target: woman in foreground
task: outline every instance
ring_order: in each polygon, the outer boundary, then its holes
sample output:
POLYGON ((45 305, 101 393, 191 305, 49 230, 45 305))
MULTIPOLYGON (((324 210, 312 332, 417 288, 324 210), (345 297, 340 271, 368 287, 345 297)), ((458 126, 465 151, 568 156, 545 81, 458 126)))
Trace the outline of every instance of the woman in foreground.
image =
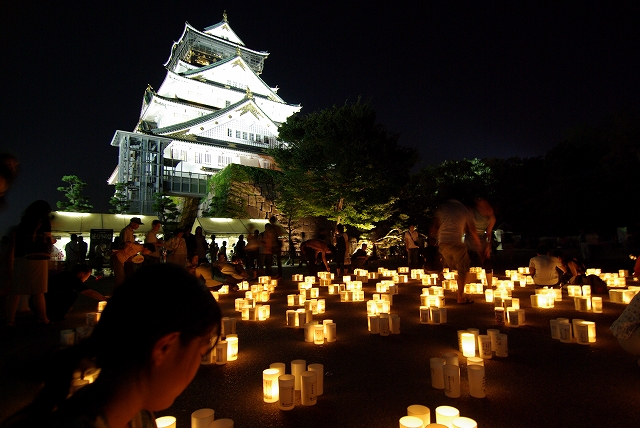
POLYGON ((210 338, 219 333, 221 311, 210 292, 182 267, 168 264, 157 264, 140 269, 117 289, 107 305, 91 337, 77 345, 61 352, 54 358, 43 387, 37 399, 2 426, 39 426, 103 428, 143 428, 156 426, 153 412, 167 408, 192 380, 200 364, 202 356, 211 351, 210 338), (101 369, 97 380, 68 397, 74 370, 93 366, 101 369))

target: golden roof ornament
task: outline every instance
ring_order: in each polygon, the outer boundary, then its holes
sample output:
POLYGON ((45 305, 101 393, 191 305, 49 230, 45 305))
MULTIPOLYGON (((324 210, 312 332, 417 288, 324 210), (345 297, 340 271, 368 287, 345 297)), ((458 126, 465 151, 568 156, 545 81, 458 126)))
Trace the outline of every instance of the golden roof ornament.
POLYGON ((223 22, 228 23, 229 21, 228 22, 228 17, 226 11, 227 10, 224 10, 223 15, 223 22))
POLYGON ((248 99, 254 99, 253 95, 248 85, 246 89, 246 94, 245 98, 248 99))
POLYGON ((241 58, 242 54, 241 56, 241 51, 239 45, 237 45, 236 48, 236 56, 240 56, 241 58))

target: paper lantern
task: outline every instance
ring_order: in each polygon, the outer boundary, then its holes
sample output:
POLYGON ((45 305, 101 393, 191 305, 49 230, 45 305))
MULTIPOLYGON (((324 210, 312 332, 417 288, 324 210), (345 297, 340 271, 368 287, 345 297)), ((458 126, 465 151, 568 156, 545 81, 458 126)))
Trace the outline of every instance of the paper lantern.
POLYGON ((210 426, 214 420, 214 410, 209 408, 205 408, 194 411, 191 415, 191 428, 210 428, 210 426))
POLYGON ((172 416, 163 416, 155 419, 157 428, 176 428, 176 418, 172 416))
POLYGON ((444 425, 450 427, 452 422, 455 418, 459 417, 459 412, 457 408, 449 406, 439 406, 435 408, 436 418, 436 423, 444 425))
POLYGON ((479 365, 484 366, 484 359, 480 357, 468 357, 467 360, 467 366, 474 365, 479 365))
POLYGON ((304 338, 305 342, 312 343, 314 342, 315 328, 315 323, 305 323, 304 326, 304 338))
POLYGON ((550 325, 551 335, 552 339, 559 339, 560 335, 559 331, 559 327, 557 319, 551 319, 550 321, 550 325))
POLYGON ((75 333, 73 329, 65 329, 60 331, 60 345, 64 347, 69 347, 74 345, 75 341, 75 333))
POLYGON ((227 359, 228 345, 226 340, 220 340, 216 345, 216 364, 219 365, 223 365, 227 363, 227 359))
POLYGON ((316 372, 316 376, 317 386, 316 395, 319 396, 323 394, 324 374, 324 366, 318 363, 308 364, 308 371, 316 372))
POLYGON ((420 306, 419 309, 420 323, 423 324, 428 324, 430 321, 430 308, 427 306, 420 306))
POLYGON ((238 354, 238 339, 237 335, 227 335, 226 339, 228 348, 227 353, 227 357, 228 361, 233 361, 237 360, 238 354))
POLYGON ((466 332, 461 334, 461 340, 462 350, 463 356, 467 357, 471 357, 475 356, 476 352, 476 343, 474 334, 466 332))
POLYGON ((324 326, 319 324, 318 325, 314 325, 314 337, 313 342, 317 345, 325 344, 324 343, 324 326))
POLYGON ((304 406, 311 406, 316 404, 317 400, 317 373, 313 371, 305 371, 300 374, 301 378, 301 404, 304 406))
POLYGON ((379 323, 380 333, 378 333, 382 336, 387 336, 391 333, 390 332, 389 313, 384 314, 380 314, 379 323))
POLYGON ((279 376, 286 374, 286 366, 284 363, 280 362, 275 362, 277 363, 272 363, 269 368, 276 369, 279 371, 279 376))
POLYGON ((485 388, 485 369, 483 365, 467 365, 467 372, 469 385, 470 395, 475 398, 482 398, 486 397, 485 388))
POLYGON ((496 335, 496 356, 499 357, 507 357, 508 355, 508 339, 506 334, 500 334, 496 335))
POLYGON ((494 310, 495 323, 498 326, 504 325, 505 317, 505 311, 503 307, 495 307, 494 310))
POLYGON ((559 332, 559 340, 564 343, 572 343, 572 325, 568 320, 564 320, 562 321, 558 320, 559 332))
POLYGON ((214 421, 210 426, 210 428, 234 428, 234 423, 232 419, 226 418, 222 418, 214 421))
POLYGON ((479 356, 483 359, 492 359, 492 354, 491 339, 489 335, 478 335, 478 352, 479 356))
POLYGON ((459 366, 446 364, 443 368, 444 378, 444 390, 446 396, 452 398, 456 398, 460 397, 460 371, 459 366))
POLYGON ((491 303, 494 302, 494 290, 492 289, 486 289, 485 292, 485 299, 487 303, 491 303))
POLYGON ((496 338, 499 333, 500 335, 500 330, 496 329, 487 329, 487 335, 489 335, 491 342, 491 348, 494 353, 496 350, 496 338))
POLYGON ((393 314, 389 317, 390 323, 390 332, 393 334, 400 334, 400 319, 399 315, 393 314))
POLYGON ((592 297, 591 300, 592 305, 592 309, 594 313, 602 313, 603 311, 602 301, 602 297, 592 297))
POLYGON ((596 342, 596 334, 595 323, 590 321, 582 321, 576 324, 575 333, 578 344, 588 345, 588 344, 596 342))
POLYGON ((369 315, 368 318, 368 329, 371 334, 379 334, 380 332, 379 319, 380 319, 378 315, 369 315))
POLYGON ((444 375, 443 368, 446 362, 446 360, 442 358, 430 358, 430 367, 431 379, 432 387, 436 389, 444 389, 444 375))
POLYGON ((451 423, 451 427, 454 428, 477 428, 477 424, 475 420, 465 417, 458 417, 454 419, 453 419, 451 423))
POLYGON ((327 323, 325 327, 326 331, 325 338, 327 343, 332 343, 336 341, 336 332, 337 326, 336 328, 336 323, 332 322, 331 323, 327 323))
POLYGON ((279 409, 287 411, 293 409, 295 405, 295 375, 280 375, 278 379, 279 393, 279 406, 278 404, 279 409))
POLYGON ((458 366, 458 355, 454 352, 447 352, 442 354, 442 357, 445 359, 446 365, 453 365, 458 366))
POLYGON ((306 367, 306 360, 297 359, 292 361, 291 362, 291 373, 295 378, 295 391, 300 390, 300 376, 303 371, 305 371, 306 367))
POLYGON ((280 371, 276 368, 271 368, 263 370, 263 398, 264 402, 269 403, 273 403, 279 400, 279 390, 278 379, 280 371))
POLYGON ((402 428, 420 428, 424 427, 423 420, 418 417, 414 416, 404 416, 399 419, 399 427, 402 428))

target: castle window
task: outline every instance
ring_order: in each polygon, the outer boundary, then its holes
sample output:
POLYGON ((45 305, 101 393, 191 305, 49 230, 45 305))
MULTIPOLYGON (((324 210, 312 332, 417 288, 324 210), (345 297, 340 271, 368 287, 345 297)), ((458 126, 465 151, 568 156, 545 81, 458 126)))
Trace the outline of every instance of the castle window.
POLYGON ((204 156, 204 163, 207 164, 211 164, 211 154, 207 153, 205 153, 204 156))
POLYGON ((256 134, 256 141, 258 142, 262 142, 262 136, 260 134, 256 134))
POLYGON ((248 139, 247 132, 243 132, 242 134, 242 138, 245 140, 247 140, 248 139))
POLYGON ((254 135, 253 133, 249 133, 249 139, 250 141, 254 141, 254 135))
POLYGON ((227 136, 230 137, 234 136, 233 135, 233 133, 232 129, 228 128, 227 132, 227 136))
POLYGON ((241 131, 237 130, 236 131, 236 138, 241 138, 241 131))
POLYGON ((194 162, 198 164, 201 164, 202 162, 202 153, 194 153, 194 162))

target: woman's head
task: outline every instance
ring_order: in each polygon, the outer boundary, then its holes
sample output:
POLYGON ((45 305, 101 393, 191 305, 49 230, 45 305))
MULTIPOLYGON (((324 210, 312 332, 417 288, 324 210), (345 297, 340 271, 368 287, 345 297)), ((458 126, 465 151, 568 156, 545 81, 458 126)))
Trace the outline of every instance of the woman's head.
POLYGON ((51 206, 47 201, 43 200, 36 200, 29 205, 25 210, 22 216, 22 221, 37 221, 42 219, 48 216, 51 212, 51 206))
POLYGON ((140 269, 116 290, 106 307, 90 339, 96 358, 97 365, 112 375, 126 375, 145 368, 150 362, 153 350, 159 340, 173 333, 178 333, 181 344, 186 347, 194 341, 209 337, 218 332, 221 319, 221 311, 212 295, 196 278, 181 267, 168 264, 157 264, 140 269))

